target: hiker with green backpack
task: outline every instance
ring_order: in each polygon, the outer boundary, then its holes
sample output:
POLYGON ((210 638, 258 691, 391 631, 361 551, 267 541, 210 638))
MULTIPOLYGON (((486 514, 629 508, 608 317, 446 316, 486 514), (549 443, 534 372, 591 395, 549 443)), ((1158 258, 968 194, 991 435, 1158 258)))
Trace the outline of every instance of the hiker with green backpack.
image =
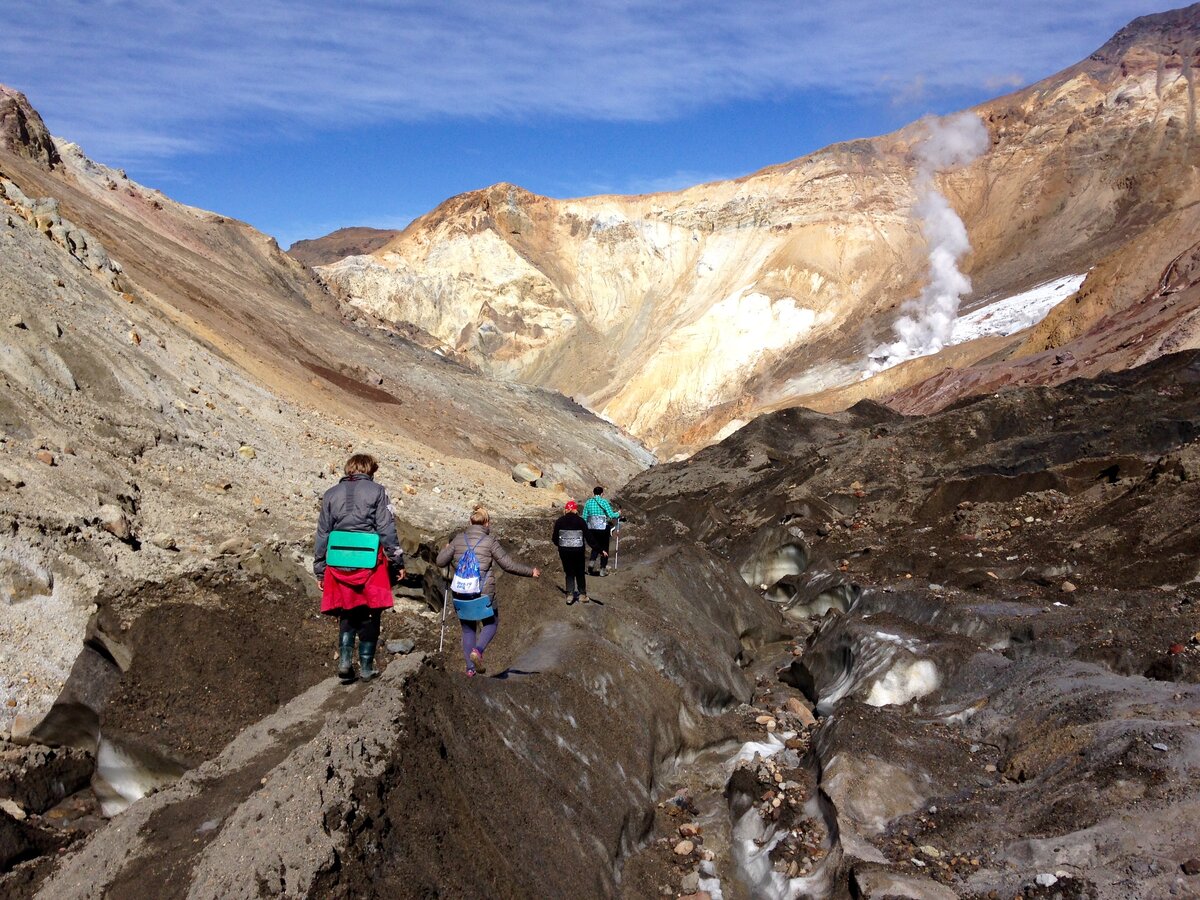
POLYGON ((345 476, 323 495, 315 542, 313 572, 323 587, 321 613, 339 617, 339 663, 337 673, 344 684, 354 681, 353 662, 356 637, 358 642, 359 677, 367 682, 380 675, 374 664, 382 610, 393 606, 392 583, 405 578, 404 557, 398 541, 393 512, 386 490, 373 480, 379 464, 371 455, 359 453, 350 457, 344 466, 345 476))
POLYGON ((604 487, 596 486, 591 497, 585 502, 582 513, 587 529, 586 535, 587 543, 591 550, 587 573, 596 576, 608 576, 610 538, 612 526, 619 521, 620 515, 603 495, 604 487))
POLYGON ((435 562, 440 568, 454 562, 455 570, 450 590, 462 630, 462 645, 467 677, 484 672, 484 651, 498 630, 498 610, 494 566, 513 574, 537 578, 541 570, 513 560, 490 533, 490 516, 485 506, 475 505, 467 529, 453 538, 438 554, 435 562))

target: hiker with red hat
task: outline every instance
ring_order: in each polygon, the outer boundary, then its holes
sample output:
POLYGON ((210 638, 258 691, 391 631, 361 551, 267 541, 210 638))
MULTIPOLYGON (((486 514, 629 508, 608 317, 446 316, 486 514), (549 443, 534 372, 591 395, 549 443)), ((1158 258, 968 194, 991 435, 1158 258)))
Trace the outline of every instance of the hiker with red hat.
POLYGON ((571 605, 579 601, 588 602, 585 577, 586 559, 585 537, 586 523, 579 513, 578 504, 573 500, 567 500, 564 514, 556 520, 553 527, 552 542, 558 549, 566 580, 567 605, 571 605))

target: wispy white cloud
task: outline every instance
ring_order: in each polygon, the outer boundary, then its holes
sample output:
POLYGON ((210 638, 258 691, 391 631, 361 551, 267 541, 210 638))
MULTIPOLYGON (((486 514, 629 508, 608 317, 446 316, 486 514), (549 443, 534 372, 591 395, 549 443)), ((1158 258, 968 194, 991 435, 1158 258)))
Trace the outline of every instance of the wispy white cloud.
POLYGON ((1088 3, 1047 3, 1042 0, 979 3, 974 0, 835 0, 821 4, 790 0, 743 2, 671 0, 599 0, 577 5, 553 0, 363 0, 339 5, 309 0, 62 0, 39 2, 6 3, 0 30, 0 80, 29 93, 54 128, 101 158, 150 158, 228 143, 232 135, 454 117, 650 121, 673 117, 703 105, 814 90, 889 99, 900 85, 919 85, 923 96, 1036 79, 1084 56, 1129 18, 1154 10, 1143 0, 1094 0, 1088 3))

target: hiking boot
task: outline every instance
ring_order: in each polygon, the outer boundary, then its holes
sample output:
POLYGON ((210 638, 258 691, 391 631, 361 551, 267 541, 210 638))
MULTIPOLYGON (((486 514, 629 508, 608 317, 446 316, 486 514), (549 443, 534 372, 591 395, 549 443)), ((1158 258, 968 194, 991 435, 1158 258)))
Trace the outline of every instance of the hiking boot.
POLYGON ((570 606, 576 604, 579 600, 580 595, 576 593, 567 597, 566 601, 566 605, 570 606))
POLYGON ((374 660, 376 643, 372 641, 359 641, 359 648, 360 678, 364 681, 369 681, 379 676, 380 672, 374 667, 374 660))
POLYGON ((609 574, 609 570, 606 568, 601 568, 597 574, 598 577, 607 577, 609 574))
POLYGON ((586 593, 580 595, 578 599, 585 604, 590 602, 588 595, 586 593))
POLYGON ((473 649, 470 653, 470 658, 473 665, 473 672, 484 673, 486 670, 483 655, 478 649, 473 649))
POLYGON ((348 684, 354 680, 353 662, 355 635, 353 631, 340 632, 339 645, 340 651, 337 675, 343 683, 348 684))
POLYGON ((476 674, 476 669, 468 667, 465 672, 466 677, 474 677, 476 674))

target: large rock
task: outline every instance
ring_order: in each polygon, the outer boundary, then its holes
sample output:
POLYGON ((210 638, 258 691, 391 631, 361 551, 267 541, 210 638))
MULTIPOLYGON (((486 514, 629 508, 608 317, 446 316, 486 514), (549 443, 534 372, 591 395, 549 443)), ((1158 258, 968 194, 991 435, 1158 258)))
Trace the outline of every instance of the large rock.
POLYGON ((99 508, 98 515, 99 523, 103 529, 123 541, 127 541, 132 535, 132 525, 126 513, 118 506, 107 504, 99 508))
POLYGON ((512 470, 512 477, 514 481, 521 483, 532 484, 542 477, 542 470, 532 463, 522 462, 514 466, 512 470))
POLYGON ((59 155, 53 139, 37 111, 32 108, 27 99, 22 93, 0 85, 0 148, 50 167, 59 162, 59 155))

